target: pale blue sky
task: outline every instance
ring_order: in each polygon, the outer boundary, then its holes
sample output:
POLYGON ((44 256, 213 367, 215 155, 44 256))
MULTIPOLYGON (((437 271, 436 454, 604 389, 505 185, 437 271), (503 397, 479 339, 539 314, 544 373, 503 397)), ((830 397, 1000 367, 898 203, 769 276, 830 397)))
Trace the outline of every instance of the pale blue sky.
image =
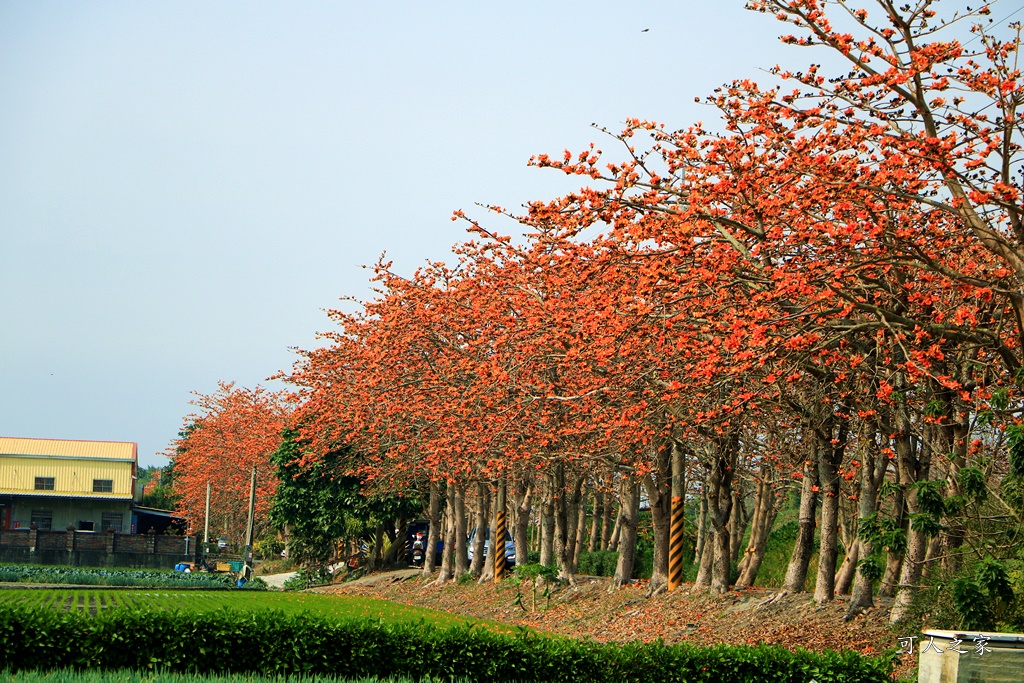
POLYGON ((693 101, 736 76, 768 80, 761 70, 781 61, 796 68, 821 58, 777 44, 782 27, 769 17, 745 12, 742 0, 506 3, 34 2, 0 0, 0 225, 4 237, 0 273, 0 436, 137 440, 142 464, 154 464, 180 427, 193 390, 213 392, 219 378, 252 386, 294 362, 289 347, 312 347, 316 331, 330 328, 323 311, 344 296, 368 297, 366 270, 385 249, 399 271, 410 272, 426 259, 442 259, 465 234, 450 212, 481 202, 513 207, 574 189, 578 183, 554 172, 526 168, 530 155, 582 149, 591 140, 607 146, 591 121, 617 130, 628 116, 659 120, 678 128, 715 114, 693 101))

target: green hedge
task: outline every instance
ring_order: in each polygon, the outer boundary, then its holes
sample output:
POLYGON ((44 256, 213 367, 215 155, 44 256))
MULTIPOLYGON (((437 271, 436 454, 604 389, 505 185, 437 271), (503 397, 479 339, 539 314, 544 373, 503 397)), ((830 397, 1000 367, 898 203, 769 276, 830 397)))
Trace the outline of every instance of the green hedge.
POLYGON ((287 615, 279 611, 194 613, 115 610, 95 616, 30 609, 15 605, 0 608, 0 670, 79 668, 218 672, 304 673, 354 677, 416 675, 448 680, 461 677, 471 681, 649 681, 689 683, 727 681, 789 683, 880 683, 888 680, 893 663, 892 657, 866 658, 851 652, 794 652, 768 646, 665 646, 658 643, 617 645, 525 634, 516 638, 470 628, 441 630, 422 626, 396 625, 370 621, 338 621, 314 615, 287 615))
POLYGON ((41 672, 29 671, 16 673, 0 671, 0 679, 6 683, 421 683, 418 677, 402 677, 382 679, 375 677, 345 678, 314 676, 292 676, 284 674, 267 676, 252 673, 240 674, 201 674, 154 672, 149 671, 143 672, 126 670, 100 671, 93 670, 81 671, 64 669, 55 671, 41 672))

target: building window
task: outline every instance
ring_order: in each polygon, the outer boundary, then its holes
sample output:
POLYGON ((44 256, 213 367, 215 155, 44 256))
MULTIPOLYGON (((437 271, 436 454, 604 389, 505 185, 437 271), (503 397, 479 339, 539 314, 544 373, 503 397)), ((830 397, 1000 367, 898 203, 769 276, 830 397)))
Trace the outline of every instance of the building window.
POLYGON ((94 521, 78 521, 78 531, 94 531, 94 521))
POLYGON ((39 490, 50 491, 55 490, 55 477, 35 477, 35 490, 39 490))
POLYGON ((123 516, 119 513, 103 513, 101 523, 101 531, 105 531, 112 528, 115 532, 120 532, 122 528, 123 516))
POLYGON ((93 492, 109 493, 113 493, 113 480, 103 479, 93 479, 93 492))
POLYGON ((31 514, 31 524, 36 525, 39 530, 50 530, 52 527, 52 511, 48 510, 33 510, 31 514))

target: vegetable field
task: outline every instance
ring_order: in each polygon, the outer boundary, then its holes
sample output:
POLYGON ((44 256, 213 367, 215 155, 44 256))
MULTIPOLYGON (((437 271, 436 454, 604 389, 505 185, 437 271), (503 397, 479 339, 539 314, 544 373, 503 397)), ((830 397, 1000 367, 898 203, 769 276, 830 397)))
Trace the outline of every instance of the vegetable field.
POLYGON ((390 623, 425 623, 444 628, 479 623, 495 630, 509 632, 516 630, 495 622, 483 622, 438 611, 356 596, 332 596, 273 592, 140 590, 124 589, 59 589, 18 589, 0 590, 0 604, 18 604, 26 607, 93 614, 121 608, 132 609, 202 613, 224 610, 239 611, 276 610, 289 614, 312 613, 334 618, 372 619, 390 623))
MULTIPOLYGON (((0 565, 0 582, 8 583, 63 584, 152 588, 199 588, 209 590, 226 590, 235 588, 234 577, 228 574, 180 573, 164 570, 102 568, 38 565, 0 565)), ((251 582, 249 588, 266 588, 262 582, 251 582)))

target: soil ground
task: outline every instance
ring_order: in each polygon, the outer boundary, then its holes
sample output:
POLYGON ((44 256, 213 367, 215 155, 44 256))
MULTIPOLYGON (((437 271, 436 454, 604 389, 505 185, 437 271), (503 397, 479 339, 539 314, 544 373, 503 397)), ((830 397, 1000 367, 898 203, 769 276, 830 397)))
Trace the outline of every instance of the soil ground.
MULTIPOLYGON (((668 644, 684 642, 700 645, 719 643, 738 644, 772 644, 790 648, 851 650, 871 656, 897 647, 900 634, 889 629, 887 604, 882 604, 848 622, 844 621, 848 603, 843 597, 823 606, 816 605, 808 592, 778 596, 777 591, 760 589, 737 591, 716 598, 705 593, 691 593, 692 586, 684 584, 679 590, 646 598, 646 586, 634 585, 609 592, 609 579, 583 577, 576 587, 555 586, 549 599, 537 591, 535 611, 530 586, 519 587, 514 581, 482 585, 472 583, 437 586, 411 570, 371 575, 355 582, 317 588, 317 592, 358 594, 480 618, 515 624, 575 637, 617 642, 660 639, 668 644)), ((914 657, 904 655, 896 674, 905 677, 916 663, 914 657)))

